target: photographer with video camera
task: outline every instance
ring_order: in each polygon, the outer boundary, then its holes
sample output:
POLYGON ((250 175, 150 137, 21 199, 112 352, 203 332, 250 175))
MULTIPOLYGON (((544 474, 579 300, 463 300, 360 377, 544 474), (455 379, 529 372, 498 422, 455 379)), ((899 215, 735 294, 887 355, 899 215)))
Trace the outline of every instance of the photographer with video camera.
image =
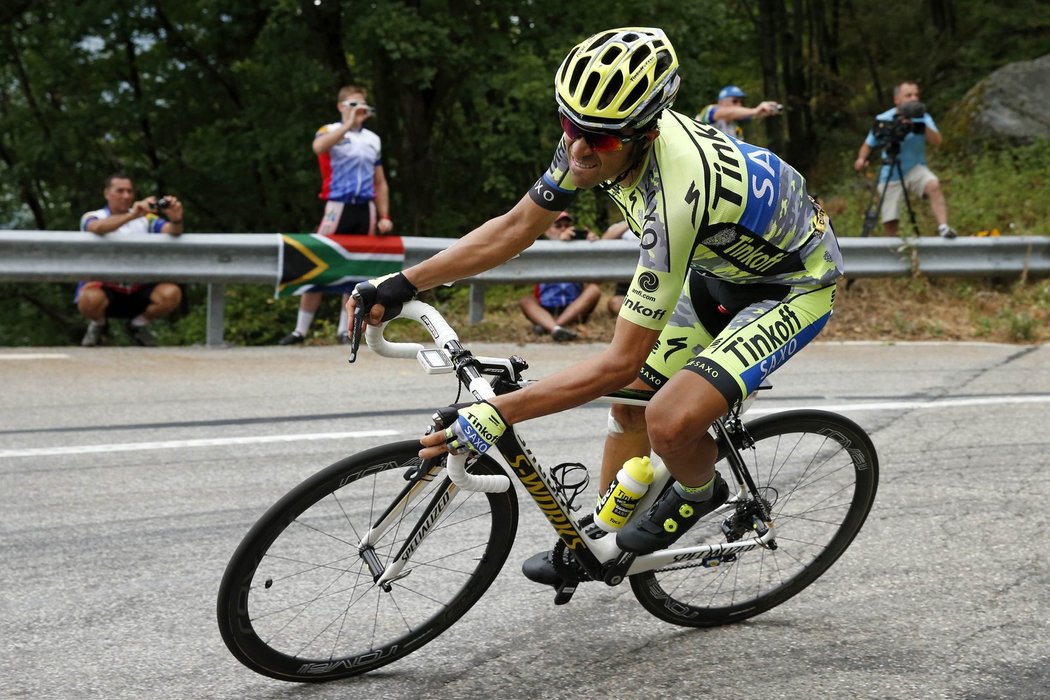
MULTIPOLYGON (((144 284, 93 280, 80 282, 75 290, 74 303, 90 323, 80 345, 87 347, 96 346, 102 341, 108 329, 108 317, 127 318, 126 330, 131 340, 138 345, 151 346, 155 343, 147 327, 151 320, 166 317, 177 308, 182 298, 182 290, 177 284, 165 282, 144 284)), ((136 201, 132 180, 123 174, 113 174, 105 180, 103 194, 107 205, 101 209, 84 213, 81 218, 80 229, 101 236, 114 232, 134 234, 166 234, 178 237, 183 231, 183 204, 173 195, 151 196, 136 201)))
POLYGON ((904 81, 894 87, 894 107, 876 116, 873 127, 860 147, 854 167, 858 173, 866 169, 872 150, 883 149, 882 166, 876 191, 879 197, 879 206, 873 209, 870 202, 862 235, 868 235, 878 215, 888 236, 897 236, 901 199, 905 201, 916 236, 918 231, 908 195, 928 198, 933 215, 938 225, 937 234, 950 240, 958 235, 948 222, 947 205, 937 177, 925 164, 925 146, 928 140, 934 146, 941 145, 942 137, 931 116, 920 101, 919 86, 914 82, 904 81))

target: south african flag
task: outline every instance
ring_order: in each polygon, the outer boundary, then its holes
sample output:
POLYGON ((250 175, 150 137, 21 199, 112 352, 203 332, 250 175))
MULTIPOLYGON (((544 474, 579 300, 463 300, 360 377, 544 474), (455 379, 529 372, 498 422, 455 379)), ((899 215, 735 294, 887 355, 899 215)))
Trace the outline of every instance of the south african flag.
POLYGON ((404 246, 401 238, 396 236, 282 234, 278 265, 278 281, 275 296, 280 298, 311 291, 340 293, 350 292, 359 281, 401 271, 404 260, 404 246))

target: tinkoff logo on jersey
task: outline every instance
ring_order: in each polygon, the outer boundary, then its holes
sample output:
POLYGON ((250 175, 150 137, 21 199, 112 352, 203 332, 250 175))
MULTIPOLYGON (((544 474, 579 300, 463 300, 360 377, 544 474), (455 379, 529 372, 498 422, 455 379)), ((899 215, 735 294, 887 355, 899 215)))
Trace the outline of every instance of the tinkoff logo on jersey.
POLYGON ((738 226, 726 228, 702 238, 701 242, 720 257, 730 262, 740 269, 756 275, 767 276, 802 270, 804 266, 798 252, 787 252, 738 226))

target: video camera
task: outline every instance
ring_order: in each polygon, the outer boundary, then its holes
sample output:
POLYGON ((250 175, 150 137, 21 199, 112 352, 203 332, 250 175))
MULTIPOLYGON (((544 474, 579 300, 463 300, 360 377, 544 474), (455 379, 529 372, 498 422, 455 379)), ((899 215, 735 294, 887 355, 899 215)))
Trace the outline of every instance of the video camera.
POLYGON ((897 146, 910 133, 921 134, 925 132, 925 122, 916 120, 921 119, 925 114, 925 107, 922 102, 914 101, 903 104, 899 107, 892 120, 882 120, 876 119, 872 128, 872 134, 876 142, 876 148, 891 148, 897 146))

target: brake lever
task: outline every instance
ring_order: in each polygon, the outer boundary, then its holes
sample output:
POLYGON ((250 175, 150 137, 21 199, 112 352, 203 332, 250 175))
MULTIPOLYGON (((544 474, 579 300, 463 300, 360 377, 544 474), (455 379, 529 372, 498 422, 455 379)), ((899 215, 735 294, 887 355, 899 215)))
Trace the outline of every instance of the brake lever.
POLYGON ((350 355, 348 359, 348 363, 354 363, 356 359, 361 339, 361 329, 365 315, 365 310, 363 305, 359 296, 357 296, 358 305, 355 308, 352 324, 350 331, 350 355))

